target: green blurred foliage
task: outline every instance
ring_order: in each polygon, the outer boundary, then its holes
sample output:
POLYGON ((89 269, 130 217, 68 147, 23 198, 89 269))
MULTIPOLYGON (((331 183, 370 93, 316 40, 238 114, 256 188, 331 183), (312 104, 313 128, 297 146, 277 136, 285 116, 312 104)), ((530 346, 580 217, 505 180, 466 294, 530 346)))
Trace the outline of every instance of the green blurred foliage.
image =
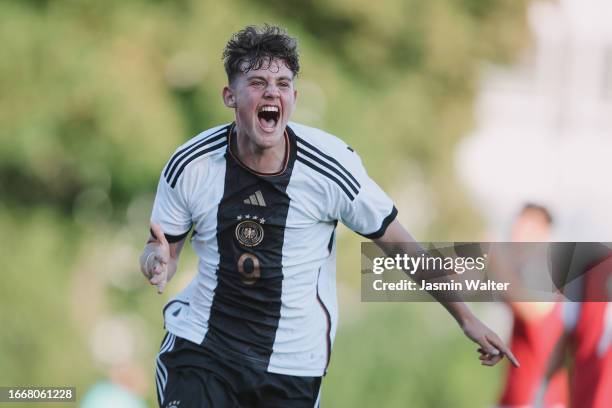
POLYGON ((450 316, 438 304, 396 303, 383 304, 366 302, 362 307, 366 310, 364 318, 349 323, 339 332, 334 347, 334 355, 323 387, 323 401, 329 407, 383 407, 387 408, 414 407, 490 407, 494 401, 504 367, 483 370, 476 357, 475 347, 463 337, 450 316))
MULTIPOLYGON (((82 392, 96 379, 105 377, 107 367, 92 357, 90 343, 98 320, 117 315, 140 319, 138 359, 149 369, 162 332, 160 310, 170 294, 159 297, 139 278, 136 259, 146 233, 151 200, 162 167, 176 146, 204 129, 233 119, 230 111, 222 106, 220 93, 225 81, 220 52, 231 34, 247 24, 279 23, 300 39, 302 70, 297 85, 300 95, 294 119, 338 135, 359 151, 372 176, 394 196, 416 182, 426 187, 427 197, 409 197, 424 204, 433 217, 419 239, 449 240, 466 238, 478 232, 478 219, 453 175, 453 147, 473 124, 473 101, 481 61, 508 62, 526 42, 525 0, 387 0, 375 3, 369 0, 248 0, 218 3, 210 0, 58 1, 0 1, 0 248, 7 263, 5 284, 0 286, 0 385, 75 384, 82 392)), ((324 404, 332 406, 432 406, 472 407, 476 393, 481 407, 494 395, 479 392, 493 380, 459 349, 467 345, 446 316, 439 324, 453 329, 433 339, 426 318, 415 305, 376 307, 366 304, 352 323, 340 329, 331 371, 325 383, 324 404)), ((347 287, 358 288, 358 238, 343 232, 340 243, 339 276, 347 287)), ((187 253, 182 269, 194 270, 193 254, 187 253)), ((153 388, 148 389, 148 399, 153 404, 153 388)))

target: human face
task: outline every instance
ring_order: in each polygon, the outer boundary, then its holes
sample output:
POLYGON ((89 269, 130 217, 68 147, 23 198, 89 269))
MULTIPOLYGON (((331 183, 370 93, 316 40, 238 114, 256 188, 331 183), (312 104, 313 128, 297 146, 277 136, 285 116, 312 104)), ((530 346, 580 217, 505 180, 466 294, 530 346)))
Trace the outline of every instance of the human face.
POLYGON ((511 235, 511 239, 516 242, 548 242, 550 235, 550 225, 546 217, 538 211, 529 209, 522 212, 519 216, 512 229, 511 235))
POLYGON ((264 63, 263 68, 239 74, 223 91, 224 102, 227 106, 235 109, 236 125, 239 137, 246 137, 252 145, 260 149, 267 149, 283 145, 283 137, 285 129, 296 103, 297 92, 294 88, 293 73, 282 60, 274 59, 269 63, 264 63))

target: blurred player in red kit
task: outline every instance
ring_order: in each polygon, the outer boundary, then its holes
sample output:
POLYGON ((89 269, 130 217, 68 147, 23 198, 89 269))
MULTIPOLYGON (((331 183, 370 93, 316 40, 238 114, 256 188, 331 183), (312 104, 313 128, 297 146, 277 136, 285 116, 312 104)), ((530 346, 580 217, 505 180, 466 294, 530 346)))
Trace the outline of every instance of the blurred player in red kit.
POLYGON ((553 256, 553 263, 558 264, 553 268, 559 271, 565 271, 567 288, 572 302, 563 302, 563 314, 564 332, 556 347, 555 358, 551 360, 548 370, 547 377, 564 363, 565 355, 569 354, 571 362, 570 395, 570 407, 591 408, 612 408, 612 304, 609 300, 612 296, 612 256, 610 248, 603 244, 586 242, 566 244, 559 256, 553 256), (572 292, 578 294, 572 297, 572 292))
MULTIPOLYGON (((508 301, 514 319, 510 343, 512 349, 522 364, 520 368, 509 366, 505 384, 499 403, 499 407, 533 407, 539 390, 544 382, 547 367, 556 344, 563 332, 562 308, 560 303, 550 302, 524 302, 508 301)), ((512 227, 511 238, 512 242, 549 242, 552 223, 552 216, 546 208, 535 204, 526 204, 522 209, 512 227)), ((539 391, 544 394, 544 401, 540 406, 547 408, 567 408, 568 393, 567 388, 567 370, 559 366, 545 388, 539 391)), ((536 256, 531 259, 521 259, 517 268, 519 283, 526 274, 543 273, 547 265, 537 260, 547 260, 544 256, 536 256)))

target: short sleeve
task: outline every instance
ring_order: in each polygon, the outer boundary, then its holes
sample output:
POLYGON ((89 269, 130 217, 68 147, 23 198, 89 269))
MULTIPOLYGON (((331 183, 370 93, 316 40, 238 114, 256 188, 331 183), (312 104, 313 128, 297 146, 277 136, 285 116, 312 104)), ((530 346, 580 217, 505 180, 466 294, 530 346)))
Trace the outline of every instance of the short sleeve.
POLYGON ((339 220, 352 230, 369 239, 376 239, 382 237, 390 223, 396 218, 398 212, 392 201, 389 197, 369 176, 363 166, 359 157, 356 153, 352 152, 353 159, 348 167, 352 173, 351 181, 358 192, 354 195, 340 194, 340 199, 338 211, 338 216, 339 220))
POLYGON ((181 178, 175 186, 171 187, 162 174, 158 186, 152 212, 151 221, 160 225, 166 236, 169 242, 176 242, 181 240, 188 234, 192 224, 191 212, 186 198, 187 196, 185 189, 185 177, 181 178))

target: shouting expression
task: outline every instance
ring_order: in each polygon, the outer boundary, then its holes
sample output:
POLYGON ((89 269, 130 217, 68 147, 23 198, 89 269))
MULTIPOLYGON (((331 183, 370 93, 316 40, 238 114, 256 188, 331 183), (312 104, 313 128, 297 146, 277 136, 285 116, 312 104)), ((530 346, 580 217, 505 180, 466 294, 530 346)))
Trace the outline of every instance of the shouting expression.
POLYGON ((237 131, 240 137, 245 137, 259 149, 267 149, 282 145, 284 132, 295 105, 298 92, 294 88, 293 73, 282 60, 274 59, 270 61, 265 61, 259 69, 253 69, 237 75, 230 84, 223 89, 223 97, 225 105, 235 109, 237 131))

